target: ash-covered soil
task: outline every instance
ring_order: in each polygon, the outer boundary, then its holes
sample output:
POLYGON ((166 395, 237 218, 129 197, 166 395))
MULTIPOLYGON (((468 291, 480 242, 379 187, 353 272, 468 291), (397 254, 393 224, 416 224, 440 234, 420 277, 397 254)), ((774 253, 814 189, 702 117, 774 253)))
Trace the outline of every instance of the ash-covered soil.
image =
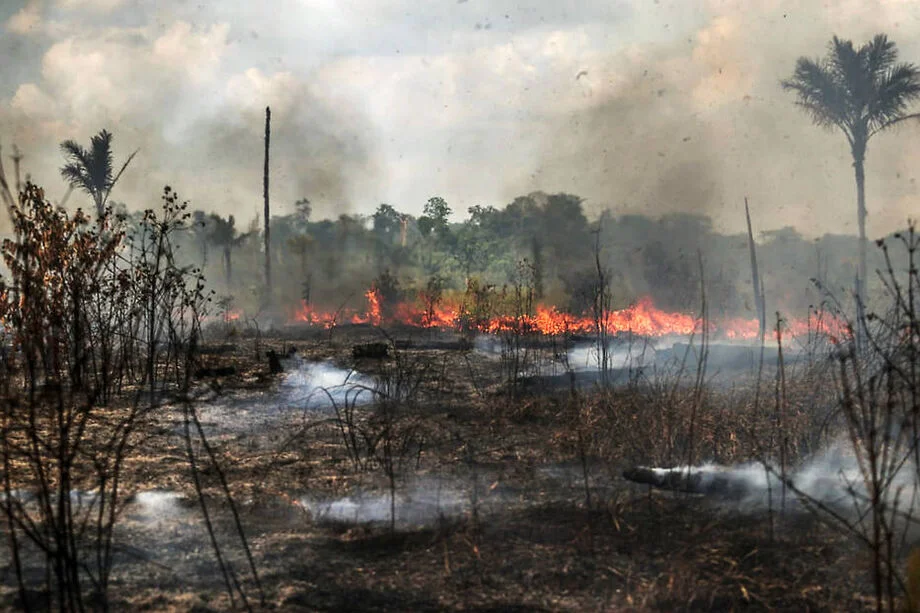
MULTIPOLYGON (((117 563, 110 590, 113 610, 158 611, 218 611, 246 608, 291 611, 595 611, 859 610, 872 608, 868 554, 847 538, 807 513, 734 507, 730 502, 689 494, 653 490, 624 480, 619 474, 636 458, 601 452, 624 439, 641 437, 641 424, 608 427, 608 422, 572 416, 573 394, 582 407, 593 407, 586 390, 508 392, 500 355, 467 349, 452 340, 421 331, 388 360, 352 359, 352 345, 381 339, 372 329, 345 330, 300 332, 260 341, 232 336, 216 341, 204 365, 236 369, 232 375, 202 378, 197 384, 195 410, 216 464, 190 421, 192 448, 204 492, 198 497, 189 467, 185 406, 167 406, 150 421, 127 462, 126 500, 116 535, 117 563), (298 352, 284 359, 285 373, 270 375, 264 353, 270 348, 287 357, 292 345, 298 352), (591 426, 592 445, 574 445, 575 429, 591 426), (233 510, 244 532, 258 577, 251 573, 233 510), (221 552, 218 560, 205 523, 205 509, 221 552), (387 422, 378 416, 381 399, 394 411, 387 422)), ((0 608, 22 608, 9 558, 0 561, 0 608)), ((27 575, 39 583, 45 569, 41 555, 32 551, 25 559, 27 575)), ((46 601, 37 588, 28 603, 39 610, 46 601)), ((733 437, 713 420, 713 437, 733 437)))

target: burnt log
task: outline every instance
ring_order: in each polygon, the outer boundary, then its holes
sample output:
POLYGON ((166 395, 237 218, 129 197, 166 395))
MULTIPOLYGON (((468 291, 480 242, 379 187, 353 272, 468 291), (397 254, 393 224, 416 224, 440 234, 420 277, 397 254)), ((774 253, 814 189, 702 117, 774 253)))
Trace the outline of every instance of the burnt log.
POLYGON ((744 498, 759 491, 759 486, 751 481, 750 476, 730 469, 706 466, 704 467, 664 469, 660 468, 636 467, 623 471, 623 477, 632 482, 654 486, 660 489, 724 497, 736 499, 744 498))
POLYGON ((375 359, 383 359, 388 357, 389 353, 389 347, 388 343, 378 342, 369 343, 354 345, 352 349, 352 352, 354 359, 362 359, 366 358, 375 359))

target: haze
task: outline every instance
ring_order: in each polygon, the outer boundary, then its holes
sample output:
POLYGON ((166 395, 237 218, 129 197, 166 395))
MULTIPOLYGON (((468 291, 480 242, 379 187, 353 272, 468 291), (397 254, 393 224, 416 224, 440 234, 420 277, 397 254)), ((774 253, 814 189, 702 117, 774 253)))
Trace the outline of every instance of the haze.
MULTIPOLYGON (((64 193, 58 144, 69 137, 83 143, 104 127, 114 132, 117 161, 141 149, 112 196, 133 210, 157 204, 163 184, 176 186, 195 207, 252 220, 261 206, 262 113, 268 104, 273 112, 272 202, 276 214, 290 213, 297 198, 309 197, 318 217, 371 212, 383 201, 417 216, 429 196, 444 196, 459 219, 472 204, 500 206, 532 190, 573 193, 586 198, 586 210, 658 214, 677 211, 710 214, 721 231, 743 230, 742 197, 749 196, 755 225, 760 231, 792 225, 805 234, 855 233, 855 196, 850 155, 842 134, 815 129, 779 85, 801 55, 820 57, 833 33, 860 43, 881 31, 896 41, 903 61, 920 62, 920 3, 900 0, 809 2, 591 0, 569 9, 562 3, 467 0, 434 2, 298 0, 246 3, 147 2, 126 0, 6 0, 0 7, 0 139, 7 157, 14 142, 24 152, 23 168, 56 199, 64 193)), ((870 237, 902 227, 916 207, 920 125, 908 125, 873 139, 868 156, 867 183, 870 237)), ((83 194, 72 197, 70 206, 90 205, 83 194)))

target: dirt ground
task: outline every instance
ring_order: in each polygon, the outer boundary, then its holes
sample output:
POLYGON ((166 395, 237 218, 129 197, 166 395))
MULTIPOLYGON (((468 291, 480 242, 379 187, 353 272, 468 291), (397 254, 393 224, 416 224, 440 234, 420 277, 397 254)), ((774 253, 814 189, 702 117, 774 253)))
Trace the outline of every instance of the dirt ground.
MULTIPOLYGON (((762 509, 743 508, 729 501, 650 489, 621 478, 627 459, 580 457, 565 443, 567 425, 553 391, 511 399, 502 385, 497 358, 482 352, 457 350, 450 340, 415 332, 411 344, 401 340, 400 360, 353 360, 352 345, 380 338, 373 330, 288 331, 284 336, 260 340, 232 336, 212 342, 204 358, 207 368, 234 367, 234 374, 199 380, 197 412, 222 471, 209 461, 201 443, 193 445, 203 480, 204 498, 198 499, 190 474, 181 406, 165 408, 149 423, 127 464, 129 497, 117 532, 118 561, 110 590, 114 610, 157 611, 216 611, 247 607, 291 611, 716 611, 749 610, 830 611, 873 609, 868 553, 808 512, 794 510, 770 516, 762 509), (412 390, 411 414, 400 413, 399 433, 412 433, 393 454, 396 516, 391 526, 390 479, 379 453, 358 467, 334 418, 349 406, 348 395, 330 396, 310 388, 310 376, 336 384, 337 368, 359 371, 349 382, 363 384, 383 374, 395 388, 412 390), (224 561, 240 586, 231 601, 203 520, 202 503, 207 508, 224 561), (224 474, 259 576, 253 577, 220 478, 224 474), (263 353, 271 348, 286 356, 293 345, 298 356, 284 361, 286 373, 271 375, 263 353), (330 371, 303 370, 320 362, 330 371)), ((0 608, 23 608, 6 550, 0 560, 0 608)), ((27 576, 40 581, 44 567, 36 554, 27 560, 27 576)), ((354 403, 355 420, 365 420, 373 407, 354 403)), ((42 595, 37 591, 30 596, 41 609, 42 595)))

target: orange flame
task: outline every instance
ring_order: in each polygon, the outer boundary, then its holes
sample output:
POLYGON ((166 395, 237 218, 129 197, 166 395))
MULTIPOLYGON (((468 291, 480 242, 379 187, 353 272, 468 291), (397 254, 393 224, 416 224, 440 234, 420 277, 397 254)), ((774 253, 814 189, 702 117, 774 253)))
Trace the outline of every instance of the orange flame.
MULTIPOLYGON (((554 306, 538 304, 533 313, 520 316, 498 315, 477 326, 480 331, 495 334, 505 332, 530 332, 553 336, 568 334, 594 334, 599 323, 603 323, 609 335, 631 333, 646 337, 685 336, 702 331, 702 321, 694 315, 677 312, 667 312, 655 307, 650 298, 644 297, 625 309, 609 311, 602 322, 597 322, 591 314, 577 316, 563 312, 554 306)), ((465 311, 462 304, 455 300, 445 299, 434 304, 403 302, 393 306, 390 317, 384 316, 379 289, 372 286, 365 294, 367 305, 364 314, 345 309, 335 314, 318 311, 303 302, 292 316, 293 321, 330 328, 343 321, 359 324, 381 325, 394 323, 422 328, 458 329, 465 311)), ((846 323, 830 315, 812 312, 806 320, 784 320, 781 330, 784 337, 799 337, 825 335, 835 342, 850 335, 846 323)), ((757 319, 728 318, 710 322, 708 331, 711 335, 730 340, 756 340, 759 336, 759 325, 757 319)), ((772 338, 775 334, 775 327, 767 332, 772 338)))
POLYGON ((378 288, 372 286, 365 294, 368 303, 368 307, 365 318, 360 318, 356 315, 353 319, 353 323, 369 323, 375 326, 379 326, 382 322, 381 305, 381 297, 378 288))
POLYGON ((295 322, 321 326, 327 328, 331 328, 335 326, 337 322, 337 314, 327 312, 317 311, 305 301, 301 301, 300 307, 293 313, 291 319, 295 322))

